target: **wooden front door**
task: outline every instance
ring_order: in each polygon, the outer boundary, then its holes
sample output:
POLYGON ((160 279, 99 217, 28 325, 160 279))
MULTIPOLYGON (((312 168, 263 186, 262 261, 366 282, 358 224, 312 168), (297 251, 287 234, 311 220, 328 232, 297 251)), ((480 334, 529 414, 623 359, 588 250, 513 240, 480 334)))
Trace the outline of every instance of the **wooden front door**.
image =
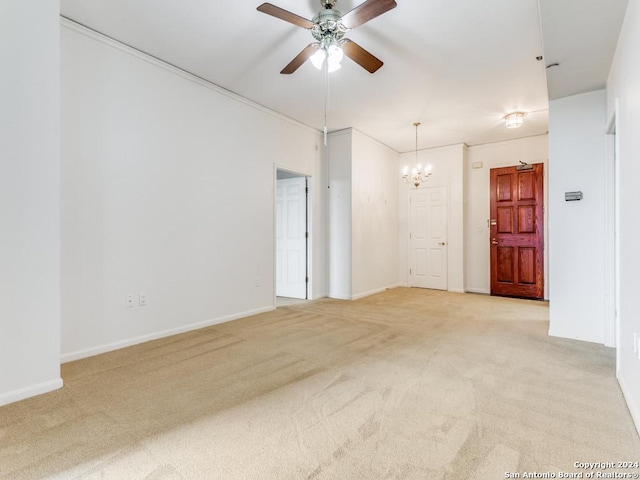
POLYGON ((532 168, 519 170, 515 167, 490 169, 490 192, 491 294, 496 295, 540 299, 544 297, 543 258, 543 164, 533 164, 532 168))

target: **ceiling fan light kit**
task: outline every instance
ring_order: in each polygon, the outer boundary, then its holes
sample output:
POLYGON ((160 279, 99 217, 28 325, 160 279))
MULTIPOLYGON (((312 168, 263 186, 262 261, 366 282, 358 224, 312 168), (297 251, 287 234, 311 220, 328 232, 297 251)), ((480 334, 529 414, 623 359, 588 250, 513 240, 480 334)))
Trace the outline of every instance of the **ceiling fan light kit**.
POLYGON ((334 8, 338 0, 319 0, 323 8, 310 20, 309 20, 269 3, 265 3, 259 6, 257 10, 309 30, 316 41, 303 49, 281 72, 281 74, 292 74, 307 60, 311 60, 312 64, 320 70, 325 64, 329 72, 340 69, 343 56, 347 56, 369 72, 374 73, 382 66, 383 62, 351 40, 342 37, 349 31, 398 6, 395 0, 367 0, 344 15, 334 8))
POLYGON ((518 128, 522 126, 525 113, 523 112, 514 112, 507 114, 504 118, 506 122, 506 128, 518 128))
POLYGON ((326 52, 322 49, 318 48, 317 50, 310 58, 311 63, 318 69, 321 69, 323 65, 324 61, 327 56, 326 52))
POLYGON ((316 52, 309 58, 311 62, 318 70, 322 69, 325 60, 326 58, 328 71, 331 72, 335 71, 341 68, 341 62, 344 56, 344 52, 337 42, 332 42, 327 46, 322 42, 318 43, 316 52))

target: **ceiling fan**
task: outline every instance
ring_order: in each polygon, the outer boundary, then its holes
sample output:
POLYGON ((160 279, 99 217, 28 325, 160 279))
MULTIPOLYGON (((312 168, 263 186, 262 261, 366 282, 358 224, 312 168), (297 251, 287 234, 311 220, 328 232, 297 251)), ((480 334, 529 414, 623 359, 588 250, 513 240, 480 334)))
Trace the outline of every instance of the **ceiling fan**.
POLYGON ((316 41, 306 47, 279 73, 284 74, 292 74, 309 58, 317 68, 321 68, 325 60, 329 72, 340 68, 340 62, 344 54, 372 74, 383 65, 382 61, 354 42, 343 37, 350 30, 361 25, 398 6, 395 0, 367 0, 344 15, 334 8, 338 0, 320 0, 323 10, 319 11, 310 21, 302 17, 269 3, 262 3, 257 10, 309 30, 316 41))

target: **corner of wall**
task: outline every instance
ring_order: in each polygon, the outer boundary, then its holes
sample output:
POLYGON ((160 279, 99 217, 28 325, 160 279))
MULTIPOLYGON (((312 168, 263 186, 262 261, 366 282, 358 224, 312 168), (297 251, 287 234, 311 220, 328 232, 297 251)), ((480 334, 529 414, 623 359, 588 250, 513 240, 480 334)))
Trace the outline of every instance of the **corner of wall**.
POLYGON ((6 393, 0 394, 0 406, 1 406, 16 402, 39 395, 51 392, 59 389, 63 387, 63 381, 61 377, 57 379, 48 381, 26 387, 6 393))
POLYGON ((626 402, 635 426, 639 436, 640 436, 640 404, 638 404, 635 397, 634 397, 630 388, 628 385, 624 375, 620 371, 617 377, 622 392, 626 402))
POLYGON ((60 193, 60 36, 59 2, 55 0, 50 2, 7 2, 2 5, 3 26, 0 30, 0 55, 12 78, 0 88, 0 143, 3 155, 10 151, 11 161, 0 161, 0 217, 2 221, 2 268, 0 272, 3 299, 0 303, 0 317, 3 323, 0 346, 0 404, 12 402, 62 387, 60 376, 60 193))

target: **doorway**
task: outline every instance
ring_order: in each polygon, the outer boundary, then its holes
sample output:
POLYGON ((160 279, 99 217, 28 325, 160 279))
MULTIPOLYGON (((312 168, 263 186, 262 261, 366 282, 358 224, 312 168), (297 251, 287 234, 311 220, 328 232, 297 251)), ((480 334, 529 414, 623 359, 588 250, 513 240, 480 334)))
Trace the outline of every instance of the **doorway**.
POLYGON ((543 299, 544 295, 543 178, 543 163, 530 165, 526 164, 516 167, 490 169, 490 233, 491 295, 536 299, 543 299))
POLYGON ((410 189, 409 271, 409 286, 416 287, 443 290, 448 290, 448 250, 447 246, 448 228, 448 192, 446 186, 410 189))
POLYGON ((276 297, 284 297, 292 299, 309 299, 309 266, 308 262, 309 242, 308 197, 308 178, 303 175, 283 170, 277 169, 275 209, 276 214, 275 229, 275 247, 276 297))

